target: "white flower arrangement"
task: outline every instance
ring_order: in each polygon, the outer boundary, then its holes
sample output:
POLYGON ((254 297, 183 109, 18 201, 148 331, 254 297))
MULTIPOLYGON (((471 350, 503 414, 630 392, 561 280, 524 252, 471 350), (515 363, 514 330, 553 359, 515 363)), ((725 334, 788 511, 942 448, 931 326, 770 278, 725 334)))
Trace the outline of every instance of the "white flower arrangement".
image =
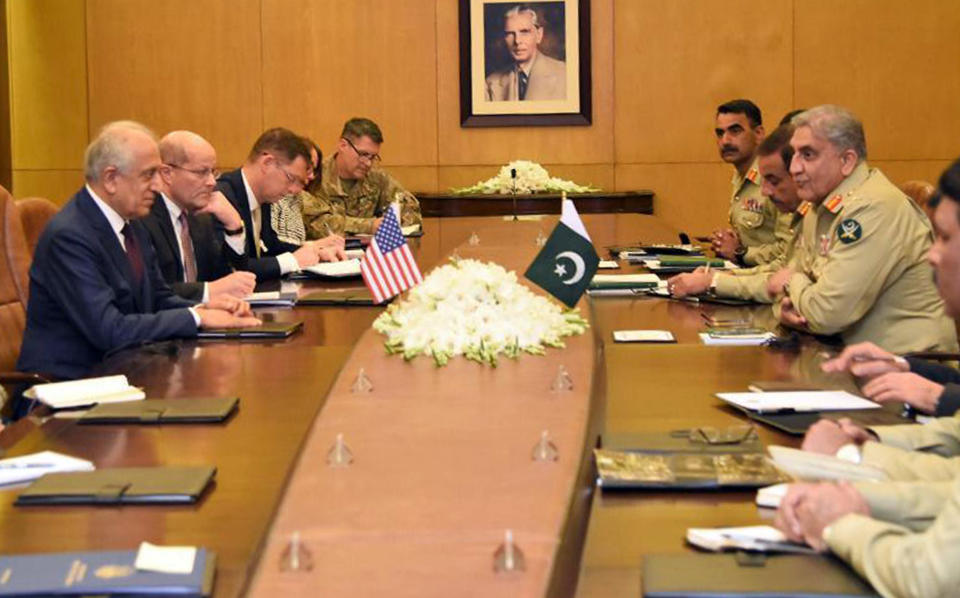
POLYGON ((522 353, 543 355, 546 347, 564 347, 563 337, 582 334, 589 325, 577 310, 564 310, 557 304, 518 283, 516 274, 496 264, 467 259, 453 259, 450 263, 437 268, 407 294, 406 298, 388 307, 373 323, 374 329, 386 336, 385 346, 389 354, 402 354, 407 361, 421 354, 431 356, 438 367, 446 364, 452 356, 463 355, 469 359, 496 367, 500 353, 515 360, 522 353))
POLYGON ((586 193, 600 190, 591 186, 582 186, 570 181, 550 176, 548 172, 539 164, 531 161, 517 160, 502 167, 496 176, 471 186, 452 190, 457 194, 472 194, 476 193, 497 194, 528 194, 542 192, 551 192, 586 193), (512 170, 516 170, 516 180, 511 175, 512 170))

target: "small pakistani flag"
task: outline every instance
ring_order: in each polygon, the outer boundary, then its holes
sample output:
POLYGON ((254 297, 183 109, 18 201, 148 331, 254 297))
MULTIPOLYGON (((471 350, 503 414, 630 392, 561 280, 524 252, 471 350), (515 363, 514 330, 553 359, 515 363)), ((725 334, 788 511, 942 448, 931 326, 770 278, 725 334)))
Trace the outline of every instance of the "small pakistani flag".
POLYGON ((574 307, 592 280, 600 260, 593 246, 589 236, 571 200, 563 199, 561 219, 532 263, 525 274, 527 278, 570 307, 574 307))

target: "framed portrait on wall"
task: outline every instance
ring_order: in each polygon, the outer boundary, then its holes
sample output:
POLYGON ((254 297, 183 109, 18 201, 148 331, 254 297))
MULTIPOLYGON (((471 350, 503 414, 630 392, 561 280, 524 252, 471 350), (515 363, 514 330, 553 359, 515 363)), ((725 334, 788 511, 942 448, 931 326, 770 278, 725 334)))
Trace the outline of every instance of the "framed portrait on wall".
POLYGON ((461 127, 472 127, 591 125, 590 0, 550 0, 530 2, 511 0, 459 0, 461 127))

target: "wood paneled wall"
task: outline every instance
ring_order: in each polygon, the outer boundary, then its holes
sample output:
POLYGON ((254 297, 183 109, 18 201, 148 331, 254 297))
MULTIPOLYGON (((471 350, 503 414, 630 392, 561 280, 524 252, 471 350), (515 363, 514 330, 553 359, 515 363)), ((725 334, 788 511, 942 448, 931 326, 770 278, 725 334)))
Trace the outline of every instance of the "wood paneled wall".
POLYGON ((501 165, 516 157, 541 161, 553 174, 610 189, 652 188, 657 194, 656 212, 691 233, 703 233, 724 220, 731 169, 718 160, 711 132, 716 104, 736 96, 755 99, 771 126, 789 109, 827 102, 847 105, 864 119, 871 160, 897 181, 913 178, 932 180, 960 151, 960 2, 937 0, 776 0, 592 0, 594 125, 587 127, 468 129, 459 127, 458 1, 445 0, 6 0, 9 38, 11 149, 15 196, 43 195, 62 202, 80 183, 83 146, 103 123, 120 118, 137 118, 162 133, 179 127, 197 131, 215 143, 223 166, 239 165, 258 132, 269 126, 284 125, 314 138, 327 152, 332 149, 344 119, 357 115, 372 117, 385 129, 384 164, 411 190, 437 191, 491 177, 501 165))

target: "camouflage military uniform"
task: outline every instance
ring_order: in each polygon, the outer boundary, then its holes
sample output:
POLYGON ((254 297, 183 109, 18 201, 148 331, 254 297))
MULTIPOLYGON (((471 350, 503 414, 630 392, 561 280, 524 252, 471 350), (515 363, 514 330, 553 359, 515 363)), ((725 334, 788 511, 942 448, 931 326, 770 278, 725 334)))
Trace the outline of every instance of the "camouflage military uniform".
POLYGON ((732 181, 731 201, 729 211, 729 220, 733 229, 738 235, 747 252, 742 257, 744 265, 753 266, 771 262, 784 251, 788 239, 780 238, 776 235, 776 224, 781 215, 772 202, 761 193, 761 181, 756 158, 745 175, 741 177, 739 173, 735 171, 732 181))
POLYGON ((322 183, 314 194, 305 194, 302 208, 307 239, 318 239, 333 234, 373 234, 375 220, 380 217, 399 193, 401 205, 401 226, 421 225, 422 221, 418 200, 393 178, 383 170, 374 166, 362 180, 341 180, 337 173, 334 154, 324 161, 322 167, 322 183))
POLYGON ((934 349, 955 350, 957 346, 956 330, 952 321, 947 317, 933 281, 932 269, 925 259, 934 237, 929 222, 920 209, 879 171, 861 163, 847 178, 804 218, 800 243, 790 263, 793 274, 787 284, 787 293, 796 309, 807 321, 809 331, 818 334, 841 334, 846 344, 869 341, 896 353, 934 349))

